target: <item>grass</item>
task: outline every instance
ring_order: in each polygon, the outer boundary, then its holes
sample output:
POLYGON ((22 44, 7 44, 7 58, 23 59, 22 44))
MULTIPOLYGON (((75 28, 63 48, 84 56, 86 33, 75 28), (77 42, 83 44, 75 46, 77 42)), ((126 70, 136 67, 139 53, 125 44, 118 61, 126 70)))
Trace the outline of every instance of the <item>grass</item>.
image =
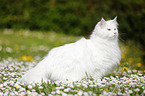
POLYGON ((16 31, 5 29, 6 30, 1 30, 0 35, 0 50, 1 57, 0 59, 11 57, 13 58, 17 58, 25 55, 27 56, 31 56, 33 57, 38 56, 42 57, 47 54, 50 49, 54 47, 62 45, 66 43, 73 42, 79 39, 80 37, 67 36, 62 34, 56 34, 53 32, 45 33, 47 32, 41 32, 35 31, 31 32, 27 30, 22 30, 16 31))
POLYGON ((66 82, 50 81, 49 80, 47 84, 45 83, 39 83, 33 84, 33 83, 29 85, 21 84, 17 81, 25 72, 27 70, 35 66, 48 52, 51 48, 75 41, 81 38, 81 37, 72 36, 68 36, 63 34, 57 34, 53 32, 42 32, 25 30, 21 30, 17 31, 5 29, 0 31, 0 96, 7 95, 42 95, 50 95, 48 96, 57 95, 62 95, 64 96, 69 95, 92 96, 92 95, 96 96, 101 95, 99 96, 106 95, 134 95, 138 96, 141 95, 145 95, 145 67, 143 63, 142 56, 142 52, 139 48, 139 45, 137 45, 133 42, 129 41, 124 43, 120 42, 120 45, 122 53, 122 59, 120 65, 117 67, 118 71, 114 71, 110 74, 98 80, 92 79, 91 80, 87 78, 87 74, 81 81, 73 82, 66 82))

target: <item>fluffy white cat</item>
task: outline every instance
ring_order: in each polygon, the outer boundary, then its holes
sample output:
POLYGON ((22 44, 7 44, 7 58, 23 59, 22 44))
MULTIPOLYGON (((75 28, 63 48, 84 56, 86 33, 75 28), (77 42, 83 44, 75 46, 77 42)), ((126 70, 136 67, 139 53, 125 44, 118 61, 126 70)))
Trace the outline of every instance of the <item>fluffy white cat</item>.
POLYGON ((39 82, 43 81, 47 82, 47 80, 54 80, 63 81, 67 80, 72 81, 77 81, 82 79, 87 72, 89 78, 93 77, 92 76, 96 79, 101 78, 110 72, 114 66, 120 63, 121 56, 121 52, 120 49, 118 45, 118 33, 116 17, 112 20, 110 20, 106 21, 102 18, 100 22, 97 23, 90 38, 90 39, 81 38, 81 39, 74 43, 67 44, 63 46, 57 47, 52 49, 44 59, 35 67, 26 72, 26 73, 20 80, 20 82, 30 83, 31 82, 39 82))

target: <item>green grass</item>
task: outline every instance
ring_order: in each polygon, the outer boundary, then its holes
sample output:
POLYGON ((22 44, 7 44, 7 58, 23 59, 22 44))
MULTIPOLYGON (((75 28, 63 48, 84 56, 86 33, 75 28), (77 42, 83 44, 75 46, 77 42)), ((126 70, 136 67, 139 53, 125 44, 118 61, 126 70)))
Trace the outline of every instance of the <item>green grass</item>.
POLYGON ((41 32, 35 31, 31 32, 28 30, 24 30, 16 31, 10 30, 6 29, 8 30, 1 30, 0 35, 0 44, 1 52, 0 50, 1 57, 1 61, 4 58, 12 57, 13 58, 17 58, 25 55, 27 56, 31 56, 33 57, 38 56, 42 57, 47 54, 50 49, 54 47, 62 45, 66 43, 73 42, 79 39, 81 37, 68 36, 61 34, 57 34, 53 32, 45 33, 47 32, 41 32), (6 50, 9 49, 11 50, 6 50))
POLYGON ((49 80, 47 84, 45 83, 40 83, 27 85, 23 84, 19 84, 17 81, 24 73, 24 72, 30 68, 34 67, 49 51, 51 48, 55 47, 69 43, 74 42, 81 38, 81 37, 72 36, 68 36, 63 34, 57 34, 54 32, 42 32, 25 30, 21 30, 17 31, 5 29, 0 31, 0 96, 3 95, 38 95, 64 95, 62 96, 71 95, 81 95, 86 96, 91 95, 89 96, 96 95, 122 95, 144 95, 145 93, 145 89, 144 91, 145 85, 145 68, 143 64, 142 55, 143 55, 141 50, 138 44, 137 46, 134 42, 130 41, 122 43, 123 42, 119 42, 120 44, 121 49, 122 53, 122 58, 121 63, 117 68, 118 72, 114 71, 110 74, 98 80, 93 79, 89 79, 85 75, 83 80, 76 82, 66 82, 50 81, 49 80))

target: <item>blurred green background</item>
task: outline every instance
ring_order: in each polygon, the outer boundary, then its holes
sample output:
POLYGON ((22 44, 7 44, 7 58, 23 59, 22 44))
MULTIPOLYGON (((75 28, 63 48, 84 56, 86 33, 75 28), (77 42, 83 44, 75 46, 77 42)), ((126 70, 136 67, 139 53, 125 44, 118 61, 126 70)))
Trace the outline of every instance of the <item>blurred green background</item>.
POLYGON ((78 35, 87 36, 90 34, 94 27, 97 22, 100 21, 101 17, 105 17, 105 20, 112 19, 116 16, 118 16, 119 29, 120 35, 120 40, 124 40, 122 41, 125 42, 129 40, 134 40, 138 45, 139 43, 139 48, 142 48, 142 50, 145 50, 145 0, 0 0, 0 29, 10 28, 11 29, 17 30, 24 29, 37 30, 49 32, 49 31, 53 31, 57 33, 62 33, 70 35, 78 35))

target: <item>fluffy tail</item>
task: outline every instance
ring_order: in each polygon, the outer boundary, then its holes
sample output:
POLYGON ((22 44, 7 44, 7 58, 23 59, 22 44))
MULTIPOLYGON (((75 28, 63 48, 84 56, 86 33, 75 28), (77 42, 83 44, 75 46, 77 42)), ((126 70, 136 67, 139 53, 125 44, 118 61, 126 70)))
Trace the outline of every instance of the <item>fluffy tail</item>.
POLYGON ((19 82, 29 84, 30 83, 34 83, 41 82, 43 79, 44 82, 48 82, 47 81, 45 74, 45 71, 42 67, 38 66, 36 66, 36 67, 27 71, 23 77, 22 75, 22 77, 19 81, 19 82))

